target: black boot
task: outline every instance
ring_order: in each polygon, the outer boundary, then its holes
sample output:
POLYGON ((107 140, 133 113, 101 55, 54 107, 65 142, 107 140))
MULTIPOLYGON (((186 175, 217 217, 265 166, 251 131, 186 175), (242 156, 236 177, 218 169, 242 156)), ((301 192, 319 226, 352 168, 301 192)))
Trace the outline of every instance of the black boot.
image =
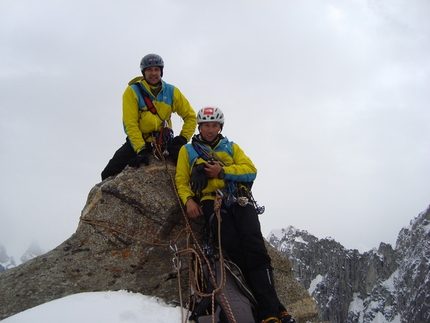
POLYGON ((277 319, 278 315, 278 305, 279 301, 276 292, 274 283, 273 276, 272 268, 268 266, 267 268, 255 270, 248 273, 247 280, 258 303, 258 316, 260 320, 264 320, 267 318, 271 318, 273 317, 277 319))
POLYGON ((279 313, 279 319, 281 323, 294 323, 296 322, 294 318, 292 318, 292 316, 286 311, 284 311, 279 313))

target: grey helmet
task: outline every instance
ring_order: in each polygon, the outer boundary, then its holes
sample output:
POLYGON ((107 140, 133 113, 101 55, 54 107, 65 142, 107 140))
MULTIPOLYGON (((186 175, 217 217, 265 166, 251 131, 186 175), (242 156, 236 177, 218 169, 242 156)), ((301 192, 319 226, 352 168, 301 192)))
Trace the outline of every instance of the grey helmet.
POLYGON ((220 124, 222 129, 225 120, 224 115, 221 109, 217 107, 211 106, 207 107, 205 107, 199 110, 198 114, 197 115, 197 122, 198 124, 210 122, 216 122, 220 124))
POLYGON ((149 67, 156 66, 160 67, 161 71, 161 78, 163 75, 164 62, 160 55, 154 54, 146 54, 141 60, 140 64, 140 68, 142 72, 142 74, 144 74, 144 70, 149 67))

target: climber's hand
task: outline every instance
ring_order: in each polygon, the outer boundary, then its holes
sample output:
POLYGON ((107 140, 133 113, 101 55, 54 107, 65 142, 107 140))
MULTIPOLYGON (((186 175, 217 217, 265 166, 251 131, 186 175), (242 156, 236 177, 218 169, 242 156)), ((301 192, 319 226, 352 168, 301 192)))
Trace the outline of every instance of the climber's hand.
POLYGON ((206 175, 204 170, 205 168, 205 163, 200 163, 202 164, 195 165, 193 168, 190 181, 191 181, 191 190, 195 193, 201 194, 203 189, 206 188, 206 187, 208 183, 208 179, 206 175))
POLYGON ((142 163, 146 165, 149 165, 149 155, 146 149, 142 149, 137 155, 137 156, 132 159, 128 162, 128 165, 132 167, 139 167, 142 163))

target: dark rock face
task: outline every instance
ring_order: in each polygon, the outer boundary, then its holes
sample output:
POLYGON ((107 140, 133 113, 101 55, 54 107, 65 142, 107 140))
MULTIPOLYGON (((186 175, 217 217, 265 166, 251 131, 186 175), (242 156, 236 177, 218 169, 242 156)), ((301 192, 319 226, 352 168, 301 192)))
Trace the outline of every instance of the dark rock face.
MULTIPOLYGON (((17 267, 7 270, 0 275, 0 319, 46 302, 76 293, 96 291, 117 290, 126 290, 159 297, 169 303, 177 303, 180 298, 178 277, 180 277, 182 301, 187 302, 189 288, 187 254, 182 255, 180 272, 171 265, 174 254, 171 247, 180 251, 188 248, 188 241, 198 241, 201 223, 196 221, 187 226, 188 220, 183 214, 174 186, 175 166, 152 158, 150 166, 135 169, 127 168, 120 175, 108 179, 94 186, 88 196, 87 202, 82 212, 80 223, 75 233, 68 239, 50 252, 32 259, 17 267)), ((292 276, 289 261, 270 247, 275 266, 275 277, 282 302, 288 306, 301 323, 309 319, 317 320, 318 315, 315 303, 306 291, 292 276)))
POLYGON ((430 322, 430 316, 430 232, 430 208, 412 221, 409 227, 400 231, 395 250, 389 244, 381 243, 379 248, 361 254, 356 250, 345 249, 342 245, 331 239, 318 239, 307 232, 290 227, 272 235, 269 239, 270 244, 289 258, 294 276, 306 288, 316 301, 318 306, 321 320, 350 323, 361 322, 366 323, 383 321, 390 322, 395 321, 408 322, 430 322))
POLYGON ((429 209, 411 222, 409 227, 402 229, 397 240, 396 248, 398 253, 398 273, 395 285, 398 295, 398 306, 402 318, 402 322, 430 322, 430 206, 429 209))

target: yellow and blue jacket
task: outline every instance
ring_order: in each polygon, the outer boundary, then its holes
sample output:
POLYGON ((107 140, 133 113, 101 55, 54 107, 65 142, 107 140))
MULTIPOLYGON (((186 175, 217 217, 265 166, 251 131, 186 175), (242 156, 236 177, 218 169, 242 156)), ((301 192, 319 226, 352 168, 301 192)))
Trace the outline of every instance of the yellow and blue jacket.
MULTIPOLYGON (((224 165, 225 176, 224 179, 214 178, 209 178, 207 187, 202 192, 201 201, 206 200, 215 199, 214 193, 217 189, 224 190, 228 183, 235 183, 252 182, 256 179, 257 170, 252 161, 236 143, 229 141, 227 137, 223 137, 217 145, 213 148, 206 144, 200 143, 199 147, 205 150, 208 156, 214 157, 215 160, 221 160, 224 165)), ((182 202, 185 204, 188 199, 196 195, 190 188, 190 180, 193 167, 201 163, 206 163, 206 161, 196 150, 192 144, 186 144, 180 150, 176 170, 175 180, 178 192, 182 202)))
POLYGON ((152 142, 152 133, 159 131, 164 120, 168 122, 169 128, 172 128, 171 117, 172 112, 178 114, 184 121, 180 134, 189 141, 195 130, 197 124, 195 112, 183 94, 176 87, 161 80, 162 84, 162 88, 156 97, 151 93, 149 85, 142 77, 136 77, 128 83, 129 85, 124 92, 123 97, 123 124, 124 130, 132 146, 136 153, 145 148, 145 142, 152 142), (140 82, 145 90, 148 94, 158 114, 154 114, 149 111, 137 86, 136 82, 140 82))

